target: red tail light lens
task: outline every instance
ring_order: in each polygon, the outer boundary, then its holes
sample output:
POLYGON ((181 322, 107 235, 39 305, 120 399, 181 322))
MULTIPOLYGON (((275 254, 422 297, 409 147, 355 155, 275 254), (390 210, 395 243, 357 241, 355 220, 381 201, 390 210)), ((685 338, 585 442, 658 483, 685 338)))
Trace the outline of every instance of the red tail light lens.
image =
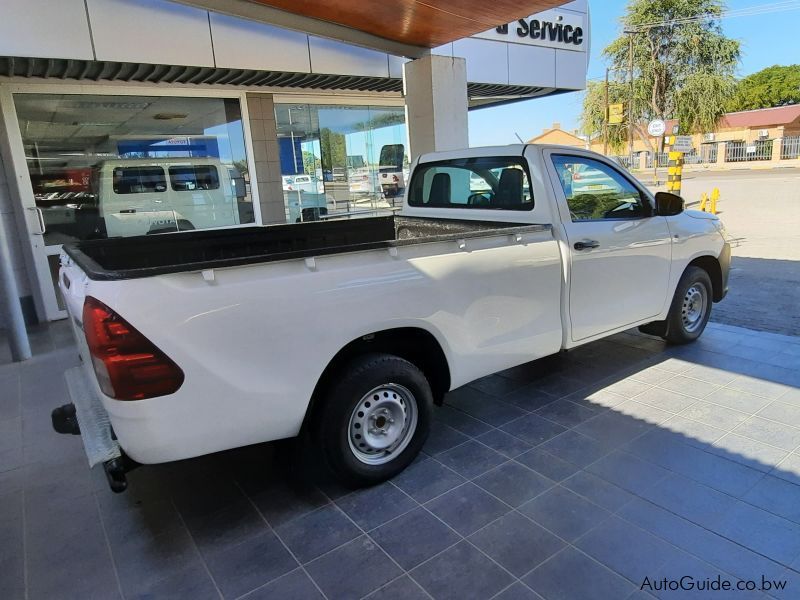
POLYGON ((170 394, 178 390, 184 381, 184 374, 176 364, 142 334, 106 305, 92 297, 86 297, 83 309, 83 326, 93 365, 100 387, 106 395, 119 400, 137 400, 170 394))

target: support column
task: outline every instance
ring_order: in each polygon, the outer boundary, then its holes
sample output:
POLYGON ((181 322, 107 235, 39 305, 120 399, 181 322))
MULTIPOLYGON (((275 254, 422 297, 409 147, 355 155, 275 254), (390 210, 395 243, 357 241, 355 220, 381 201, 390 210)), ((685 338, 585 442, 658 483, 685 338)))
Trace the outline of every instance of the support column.
POLYGON ((285 206, 281 178, 281 170, 273 100, 271 94, 247 93, 247 101, 249 122, 256 174, 250 174, 251 186, 257 186, 262 224, 286 224, 285 206))
POLYGON ((406 119, 409 135, 409 155, 412 160, 422 154, 430 152, 461 149, 469 147, 467 108, 468 108, 466 66, 466 59, 443 56, 429 55, 406 63, 403 68, 404 90, 406 109, 406 119))

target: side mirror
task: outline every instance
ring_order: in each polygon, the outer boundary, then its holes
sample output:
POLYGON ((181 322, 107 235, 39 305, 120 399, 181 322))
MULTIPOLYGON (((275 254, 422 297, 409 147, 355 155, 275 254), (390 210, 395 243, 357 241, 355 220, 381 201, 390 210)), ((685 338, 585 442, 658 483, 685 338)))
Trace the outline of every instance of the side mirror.
POLYGON ((657 216, 673 216, 681 213, 684 209, 684 199, 677 195, 669 192, 662 192, 664 191, 655 193, 655 211, 657 216))

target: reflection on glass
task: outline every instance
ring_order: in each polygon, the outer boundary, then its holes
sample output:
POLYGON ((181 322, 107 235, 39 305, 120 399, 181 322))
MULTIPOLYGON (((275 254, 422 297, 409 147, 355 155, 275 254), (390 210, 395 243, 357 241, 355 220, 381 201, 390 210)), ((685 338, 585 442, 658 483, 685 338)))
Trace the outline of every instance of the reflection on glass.
POLYGON ((408 164, 404 108, 394 107, 278 104, 275 108, 287 221, 291 223, 335 217, 370 215, 397 208, 407 180, 408 164))
POLYGON ((41 210, 45 226, 44 242, 50 246, 76 240, 121 236, 142 235, 172 231, 231 226, 255 221, 249 190, 249 179, 239 101, 235 99, 43 94, 16 94, 15 101, 28 167, 37 207, 41 210))

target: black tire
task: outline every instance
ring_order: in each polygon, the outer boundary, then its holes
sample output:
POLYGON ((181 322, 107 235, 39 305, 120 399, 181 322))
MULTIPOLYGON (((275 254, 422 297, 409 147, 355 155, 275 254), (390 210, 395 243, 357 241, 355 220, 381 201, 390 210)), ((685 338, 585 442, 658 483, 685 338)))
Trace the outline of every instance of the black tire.
POLYGON ((411 363, 397 356, 377 353, 358 357, 345 366, 328 389, 323 392, 312 419, 311 430, 313 447, 336 478, 348 486, 363 487, 383 482, 405 469, 417 456, 428 436, 432 417, 433 395, 429 384, 421 370, 411 363), (410 423, 406 434, 397 434, 405 442, 397 447, 397 454, 375 452, 375 460, 388 460, 380 464, 364 463, 365 453, 372 449, 368 446, 359 459, 359 451, 350 443, 357 443, 353 438, 358 431, 350 418, 358 420, 357 415, 363 415, 363 411, 356 411, 357 407, 369 406, 367 394, 380 389, 381 402, 400 403, 388 405, 403 410, 403 415, 414 414, 407 404, 413 401, 416 414, 416 424, 412 432, 410 423), (405 401, 390 399, 393 388, 405 401))
POLYGON ((685 344, 695 341, 703 333, 711 313, 713 291, 711 279, 706 271, 698 267, 690 266, 684 272, 677 286, 666 321, 666 332, 662 337, 668 342, 674 344, 685 344), (696 307, 697 301, 701 301, 702 306, 696 307), (690 318, 696 311, 697 315, 694 319, 690 318))

